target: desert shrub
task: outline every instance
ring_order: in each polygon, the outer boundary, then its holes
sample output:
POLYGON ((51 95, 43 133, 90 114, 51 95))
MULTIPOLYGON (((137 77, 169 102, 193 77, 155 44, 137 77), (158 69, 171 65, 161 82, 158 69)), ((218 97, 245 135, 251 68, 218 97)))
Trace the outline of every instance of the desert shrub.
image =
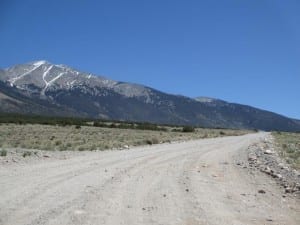
POLYGON ((226 133, 224 131, 220 131, 219 134, 221 135, 225 135, 226 133))
POLYGON ((106 127, 106 124, 103 123, 98 121, 94 121, 93 126, 96 127, 106 127))
POLYGON ((182 132, 194 132, 195 130, 195 128, 191 126, 185 126, 182 128, 182 132))
POLYGON ((55 136, 51 136, 50 139, 50 140, 54 140, 55 138, 55 136))
POLYGON ((92 151, 96 150, 97 148, 96 144, 91 144, 93 145, 89 146, 89 150, 92 151))
POLYGON ((84 151, 86 149, 82 146, 81 146, 77 149, 80 151, 84 151))
POLYGON ((142 123, 138 124, 135 128, 135 129, 144 130, 162 131, 167 131, 168 129, 164 127, 159 127, 158 125, 149 123, 142 123))
POLYGON ((66 146, 67 148, 71 148, 72 146, 72 144, 71 143, 67 143, 66 146))
POLYGON ((146 142, 146 143, 150 145, 154 144, 153 143, 152 140, 148 139, 144 141, 146 142))
POLYGON ((75 127, 76 129, 80 129, 82 127, 80 125, 76 125, 75 127))
POLYGON ((57 146, 58 146, 62 144, 62 141, 58 140, 55 142, 56 147, 57 146))
POLYGON ((297 149, 289 148, 285 151, 288 153, 294 153, 296 150, 297 149))
POLYGON ((134 124, 127 124, 121 123, 118 127, 118 128, 123 129, 134 129, 134 124))
POLYGON ((174 128, 170 131, 173 132, 182 132, 182 129, 176 128, 174 128))
POLYGON ((28 156, 31 156, 32 153, 29 151, 25 151, 22 155, 24 158, 28 156))
POLYGON ((7 155, 7 151, 5 149, 1 149, 3 150, 0 150, 0 155, 1 157, 5 157, 7 155))
POLYGON ((56 149, 57 150, 62 151, 66 151, 67 150, 64 144, 59 145, 56 149))
POLYGON ((159 142, 158 138, 152 138, 152 144, 158 144, 159 142))
POLYGON ((41 149, 46 150, 51 150, 52 148, 51 144, 49 143, 44 144, 42 147, 41 145, 41 149))
POLYGON ((117 125, 114 123, 112 123, 112 125, 111 123, 109 127, 112 128, 117 128, 117 125))
POLYGON ((154 144, 158 144, 159 142, 158 138, 154 137, 150 139, 146 139, 145 142, 146 144, 150 145, 154 144))

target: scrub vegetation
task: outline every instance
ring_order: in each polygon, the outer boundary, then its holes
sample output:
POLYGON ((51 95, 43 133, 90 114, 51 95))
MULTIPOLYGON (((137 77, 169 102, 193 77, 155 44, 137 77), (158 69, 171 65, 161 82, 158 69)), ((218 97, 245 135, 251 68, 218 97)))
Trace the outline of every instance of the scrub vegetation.
MULTIPOLYGON (((175 127, 161 126, 155 128, 158 130, 121 128, 119 123, 107 123, 104 127, 89 125, 85 126, 79 125, 54 125, 32 124, 18 124, 8 123, 0 125, 0 148, 20 148, 24 149, 53 150, 63 151, 68 150, 77 150, 81 151, 86 150, 95 150, 118 149, 127 148, 131 146, 148 145, 177 141, 183 141, 195 139, 208 138, 223 136, 240 135, 250 132, 243 130, 230 130, 193 128, 193 131, 188 132, 182 127, 175 127)), ((136 123, 129 126, 138 126, 136 123)))
POLYGON ((299 170, 300 168, 300 133, 296 133, 278 132, 273 132, 273 135, 275 139, 277 149, 281 157, 285 159, 285 161, 289 164, 294 168, 299 170))

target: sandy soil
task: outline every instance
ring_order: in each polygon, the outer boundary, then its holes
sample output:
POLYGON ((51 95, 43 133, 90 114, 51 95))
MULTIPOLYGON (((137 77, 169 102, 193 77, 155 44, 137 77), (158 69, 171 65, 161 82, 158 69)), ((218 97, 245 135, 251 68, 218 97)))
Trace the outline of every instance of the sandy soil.
POLYGON ((282 191, 271 178, 261 173, 251 173, 250 169, 241 167, 236 165, 236 160, 247 160, 247 150, 248 146, 267 137, 268 133, 259 133, 242 136, 208 139, 170 144, 164 144, 137 148, 124 151, 89 152, 69 154, 65 157, 52 157, 34 160, 29 162, 5 163, 0 163, 0 225, 33 225, 42 224, 65 225, 71 224, 88 225, 107 224, 111 225, 126 224, 130 225, 151 224, 171 225, 178 224, 194 225, 198 224, 233 225, 264 224, 293 225, 300 224, 299 201, 292 196, 282 197, 282 191), (266 192, 259 194, 259 189, 266 192))

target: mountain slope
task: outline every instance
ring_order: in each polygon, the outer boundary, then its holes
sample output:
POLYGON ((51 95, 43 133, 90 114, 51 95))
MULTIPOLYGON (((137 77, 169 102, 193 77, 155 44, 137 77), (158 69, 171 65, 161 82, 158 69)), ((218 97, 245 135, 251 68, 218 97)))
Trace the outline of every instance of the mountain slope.
POLYGON ((59 116, 81 116, 78 113, 64 106, 60 106, 52 103, 43 99, 39 99, 31 98, 25 95, 18 89, 7 84, 7 83, 0 81, 0 112, 9 113, 35 114, 36 115, 59 116))
MULTIPOLYGON (((27 107, 12 107, 7 104, 1 104, 0 111, 12 111, 20 113, 31 113, 28 107, 34 109, 32 113, 44 114, 67 115, 96 118, 138 121, 145 121, 157 123, 174 124, 185 124, 198 126, 211 127, 246 128, 268 130, 277 130, 296 131, 300 130, 300 124, 293 120, 277 114, 270 112, 243 105, 230 103, 220 100, 204 97, 194 99, 175 95, 167 94, 151 88, 136 84, 115 81, 99 76, 95 76, 89 73, 84 73, 64 65, 55 65, 45 61, 38 61, 30 63, 24 64, 14 66, 5 70, 0 70, 0 79, 2 82, 1 92, 6 96, 11 97, 18 101, 25 102, 27 107)), ((6 103, 13 100, 3 96, 6 103)))

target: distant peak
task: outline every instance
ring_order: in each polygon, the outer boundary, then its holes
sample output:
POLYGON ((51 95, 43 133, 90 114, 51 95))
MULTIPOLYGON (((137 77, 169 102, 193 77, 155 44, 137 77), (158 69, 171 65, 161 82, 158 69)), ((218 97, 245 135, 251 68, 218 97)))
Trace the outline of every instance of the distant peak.
POLYGON ((50 63, 45 60, 40 60, 38 61, 34 61, 32 64, 35 66, 40 66, 44 64, 46 64, 50 63))

